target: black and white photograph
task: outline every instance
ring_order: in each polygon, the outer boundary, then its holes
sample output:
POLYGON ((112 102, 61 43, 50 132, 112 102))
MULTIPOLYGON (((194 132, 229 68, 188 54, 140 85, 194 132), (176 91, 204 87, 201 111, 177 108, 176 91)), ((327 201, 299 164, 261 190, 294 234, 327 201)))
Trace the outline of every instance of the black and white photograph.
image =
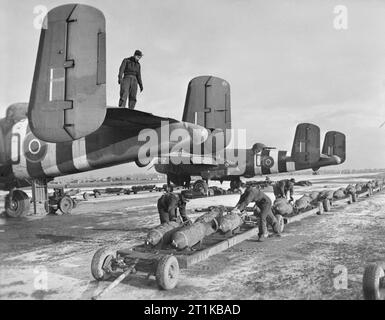
POLYGON ((145 317, 244 316, 243 300, 385 300, 385 0, 84 0, 80 3, 63 0, 0 0, 0 300, 140 300, 135 310, 145 317))

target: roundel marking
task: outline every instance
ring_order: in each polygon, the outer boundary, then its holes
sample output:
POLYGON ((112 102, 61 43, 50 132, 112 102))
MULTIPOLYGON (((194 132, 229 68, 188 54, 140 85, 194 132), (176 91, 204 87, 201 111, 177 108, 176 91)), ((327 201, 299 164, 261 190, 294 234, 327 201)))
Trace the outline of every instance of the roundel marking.
POLYGON ((29 134, 25 139, 23 145, 24 154, 27 160, 31 162, 41 162, 45 157, 47 153, 47 144, 44 142, 38 139, 31 134, 29 134))
POLYGON ((265 157, 262 161, 262 165, 267 168, 272 168, 274 164, 274 159, 272 157, 269 156, 265 157))
POLYGON ((34 155, 38 154, 41 148, 41 144, 39 140, 35 139, 34 139, 29 142, 28 149, 29 152, 34 155))

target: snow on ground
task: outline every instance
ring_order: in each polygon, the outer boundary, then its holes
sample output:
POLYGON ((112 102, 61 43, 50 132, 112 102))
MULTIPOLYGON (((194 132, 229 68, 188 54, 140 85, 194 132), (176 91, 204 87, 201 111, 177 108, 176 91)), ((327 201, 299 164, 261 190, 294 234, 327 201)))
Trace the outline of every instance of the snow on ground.
MULTIPOLYGON (((170 291, 159 291, 154 279, 136 275, 129 278, 105 296, 105 299, 322 299, 362 299, 361 282, 364 267, 367 263, 385 259, 384 233, 385 223, 385 193, 379 193, 370 198, 365 198, 352 205, 336 205, 330 212, 320 216, 310 217, 286 226, 281 238, 273 237, 262 243, 253 238, 182 271, 177 287, 170 291), (334 286, 337 268, 346 268, 348 276, 348 288, 342 289, 334 286)), ((95 251, 105 245, 113 249, 128 247, 142 243, 148 231, 159 223, 156 202, 161 193, 146 193, 136 195, 108 197, 82 202, 71 216, 32 216, 19 220, 0 219, 0 299, 89 299, 99 290, 106 287, 109 283, 94 281, 90 273, 90 262, 95 251)), ((296 198, 310 190, 321 190, 325 188, 336 188, 360 181, 366 181, 374 176, 354 175, 336 176, 297 176, 296 180, 313 180, 313 187, 296 187, 296 198)), ((201 213, 193 213, 193 209, 216 205, 234 206, 239 198, 239 194, 191 200, 188 205, 192 219, 201 213)), ((272 197, 271 189, 266 192, 272 197)))

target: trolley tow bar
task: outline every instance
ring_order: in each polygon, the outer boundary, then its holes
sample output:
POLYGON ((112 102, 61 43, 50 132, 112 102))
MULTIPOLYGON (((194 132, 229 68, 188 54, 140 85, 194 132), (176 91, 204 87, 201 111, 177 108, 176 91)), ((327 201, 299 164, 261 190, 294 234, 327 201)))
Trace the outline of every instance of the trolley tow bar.
POLYGON ((106 288, 100 292, 96 295, 91 298, 92 300, 96 300, 100 298, 107 293, 117 286, 119 284, 132 272, 139 260, 140 259, 136 259, 134 263, 130 266, 129 265, 128 269, 117 278, 106 288))

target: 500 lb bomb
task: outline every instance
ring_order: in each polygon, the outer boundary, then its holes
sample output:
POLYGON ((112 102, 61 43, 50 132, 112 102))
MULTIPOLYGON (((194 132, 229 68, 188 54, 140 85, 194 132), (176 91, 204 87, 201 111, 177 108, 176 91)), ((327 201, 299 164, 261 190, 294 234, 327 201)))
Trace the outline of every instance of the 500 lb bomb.
POLYGON ((163 241, 164 244, 172 242, 171 241, 171 237, 173 233, 174 230, 178 229, 181 225, 180 223, 172 221, 169 221, 171 222, 161 224, 157 227, 152 229, 148 234, 145 242, 147 245, 151 245, 154 246, 163 241))
POLYGON ((218 230, 218 219, 222 216, 224 211, 224 207, 210 207, 208 212, 198 218, 192 225, 184 227, 177 231, 172 235, 172 241, 171 245, 176 248, 180 250, 190 247, 190 248, 198 243, 203 240, 204 237, 213 233, 218 230))
POLYGON ((333 193, 333 198, 336 199, 341 199, 345 197, 345 193, 343 188, 341 188, 337 190, 333 193))
POLYGON ((333 190, 325 190, 321 192, 320 193, 318 197, 318 200, 321 201, 325 199, 333 200, 334 192, 333 190))
POLYGON ((219 230, 220 230, 224 233, 235 230, 236 229, 243 223, 243 221, 239 215, 235 212, 231 212, 221 218, 219 224, 219 230))
POLYGON ((283 198, 279 198, 274 201, 273 207, 275 214, 279 214, 283 216, 285 215, 292 214, 294 209, 293 210, 293 206, 285 199, 283 198))
POLYGON ((297 200, 296 199, 295 205, 298 210, 305 209, 310 205, 312 201, 311 197, 310 197, 306 195, 303 196, 297 200))

